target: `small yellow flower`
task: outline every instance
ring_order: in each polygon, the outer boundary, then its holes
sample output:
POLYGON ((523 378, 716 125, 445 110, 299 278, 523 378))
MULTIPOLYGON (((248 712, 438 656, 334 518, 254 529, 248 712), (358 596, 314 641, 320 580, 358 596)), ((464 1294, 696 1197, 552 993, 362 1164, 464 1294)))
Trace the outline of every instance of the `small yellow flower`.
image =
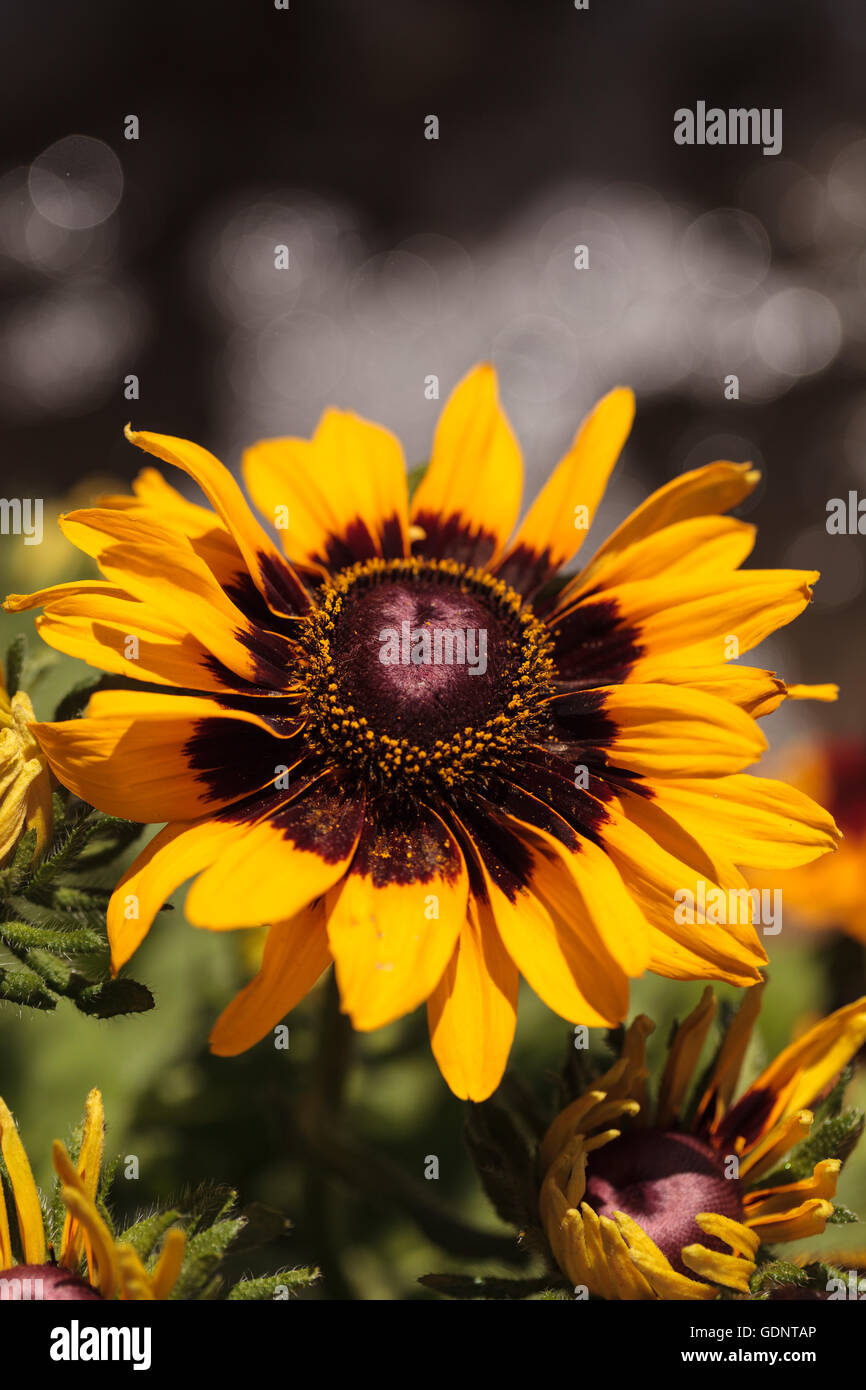
POLYGON ((179 1226, 168 1229, 159 1258, 153 1270, 147 1271, 133 1247, 115 1241, 96 1203, 103 1152, 104 1120, 102 1097, 96 1088, 88 1094, 83 1137, 76 1166, 60 1141, 53 1142, 53 1163, 61 1184, 61 1197, 67 1212, 58 1256, 48 1245, 42 1208, 28 1159, 8 1107, 0 1097, 0 1146, 12 1189, 23 1263, 18 1263, 13 1256, 9 1219, 0 1184, 0 1284, 12 1298, 24 1298, 23 1287, 29 1288, 30 1296, 48 1300, 120 1299, 138 1301, 168 1298, 179 1276, 187 1240, 179 1226), (81 1275, 82 1257, 86 1260, 86 1279, 81 1275))
POLYGON ((807 1107, 824 1093, 866 1039, 866 996, 820 1022, 778 1056, 733 1105, 732 1098, 764 986, 749 990, 722 1043, 690 1124, 680 1122, 684 1099, 716 1010, 714 992, 708 987, 697 1007, 675 1031, 653 1114, 646 1101, 645 1041, 655 1025, 645 1016, 638 1016, 627 1031, 621 1058, 592 1088, 560 1112, 541 1143, 541 1217, 556 1261, 571 1283, 607 1300, 704 1300, 717 1298, 720 1288, 748 1295, 759 1247, 821 1234, 831 1214, 841 1160, 829 1157, 815 1164, 812 1174, 802 1181, 764 1186, 760 1182, 810 1130, 814 1117, 807 1107))
POLYGON ((46 759, 32 732, 35 716, 29 696, 21 690, 10 698, 0 669, 0 866, 9 857, 22 835, 34 827, 37 832, 36 853, 41 853, 50 838, 52 827, 51 776, 46 759))

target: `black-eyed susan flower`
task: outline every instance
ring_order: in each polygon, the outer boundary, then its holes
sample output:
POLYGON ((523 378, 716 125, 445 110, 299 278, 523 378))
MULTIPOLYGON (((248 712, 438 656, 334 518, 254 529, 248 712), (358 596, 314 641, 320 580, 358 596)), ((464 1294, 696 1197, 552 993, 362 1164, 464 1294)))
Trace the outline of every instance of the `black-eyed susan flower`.
POLYGON ((810 1106, 823 1097, 866 1038, 866 997, 826 1018, 785 1049, 737 1099, 733 1099, 743 1058, 760 1004, 762 985, 746 994, 707 1075, 685 1109, 695 1069, 715 1012, 715 997, 709 987, 694 1012, 676 1029, 654 1106, 647 1097, 645 1042, 654 1025, 644 1015, 636 1018, 626 1033, 621 1056, 610 1070, 557 1116, 540 1144, 541 1219, 557 1264, 571 1284, 607 1300, 702 1300, 717 1298, 721 1291, 748 1296, 761 1249, 822 1233, 832 1212, 841 1159, 829 1156, 808 1164, 809 1172, 797 1181, 785 1181, 786 1155, 811 1133, 814 1116, 810 1106))
POLYGON ((27 1155, 8 1107, 0 1097, 0 1144, 14 1206, 18 1238, 14 1247, 10 1217, 0 1184, 0 1282, 5 1298, 51 1300, 123 1299, 128 1300, 165 1299, 171 1294, 182 1267, 186 1243, 184 1231, 175 1225, 166 1230, 158 1260, 148 1270, 133 1245, 116 1241, 97 1202, 104 1143, 104 1114, 101 1092, 92 1089, 87 1099, 82 1140, 77 1162, 73 1163, 62 1141, 53 1142, 53 1162, 60 1184, 60 1196, 66 1213, 58 1250, 49 1245, 44 1213, 27 1155))
POLYGON ((35 715, 29 695, 20 689, 10 696, 0 666, 0 866, 8 859, 23 836, 32 829, 36 832, 35 854, 41 853, 50 839, 52 828, 52 800, 51 777, 46 758, 33 733, 35 715))
POLYGON ((720 462, 680 476, 652 495, 567 583, 552 582, 579 549, 632 423, 633 395, 617 388, 597 405, 511 540, 520 507, 521 459, 489 366, 477 367, 452 393, 435 431, 431 463, 409 507, 403 453, 389 431, 345 412, 326 410, 313 439, 275 439, 253 445, 242 464, 251 495, 283 546, 253 516, 231 474, 206 450, 179 439, 128 430, 130 441, 196 480, 214 510, 187 501, 152 468, 138 476, 133 494, 60 518, 66 536, 97 561, 103 576, 8 599, 13 610, 42 605, 38 628, 47 642, 104 670, 157 688, 96 693, 84 721, 37 725, 35 733, 60 780, 96 807, 141 821, 168 822, 124 877, 108 909, 114 968, 132 956, 168 894, 193 877, 185 908, 192 924, 215 930, 270 924, 261 971, 220 1017, 211 1039, 216 1053, 235 1054, 262 1038, 335 961, 342 1006, 359 1030, 377 1029, 427 1001, 434 1054, 455 1093, 480 1100, 497 1086, 513 1039, 519 975, 562 1017, 589 1024, 614 1023, 627 1013, 629 979, 645 972, 753 984, 767 958, 749 919, 720 926, 699 912, 688 925, 675 920, 673 895, 700 883, 741 890, 741 863, 780 867, 809 860, 833 847, 836 828, 816 803, 778 783, 743 775, 766 745, 756 719, 786 698, 785 683, 764 669, 730 664, 808 605, 814 572, 739 569, 754 541, 754 527, 723 515, 747 496, 759 477, 749 465, 720 462))

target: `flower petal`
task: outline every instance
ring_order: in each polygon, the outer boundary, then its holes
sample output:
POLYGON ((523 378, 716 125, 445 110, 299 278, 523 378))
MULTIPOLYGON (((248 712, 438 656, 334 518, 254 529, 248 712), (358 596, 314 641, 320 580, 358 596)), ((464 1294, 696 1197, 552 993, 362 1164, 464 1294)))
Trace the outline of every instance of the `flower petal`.
POLYGON ((350 870, 327 898, 328 936, 335 962, 342 1007, 359 1031, 370 1031, 406 1014, 430 997, 448 965, 466 916, 468 881, 463 855, 447 826, 430 808, 418 806, 413 815, 388 813, 380 806, 368 814, 350 870))
MULTIPOLYGON (((364 820, 364 797, 341 790, 336 774, 317 775, 291 798, 276 802, 263 818, 241 827, 241 834, 193 884, 186 902, 187 919, 195 926, 218 930, 262 925, 294 916, 341 879, 352 860, 364 820)), ((243 810, 223 812, 226 818, 243 815, 243 810)))
POLYGON ((488 565, 501 551, 514 526, 519 511, 522 482, 522 466, 519 448, 508 421, 499 404, 495 370, 485 363, 473 369, 455 388, 445 405, 436 428, 430 465, 419 485, 412 502, 411 522, 422 529, 425 537, 414 546, 416 553, 433 558, 450 558, 474 566, 488 565))
POLYGON ((428 1001, 428 1016, 433 1054, 450 1088, 460 1098, 479 1102, 487 1099, 498 1086, 505 1069, 516 1026, 519 974, 503 945, 488 905, 476 902, 470 894, 466 919, 446 970, 428 1001))
POLYGON ((211 1051, 220 1056, 235 1056, 253 1046, 274 1028, 310 990, 331 962, 322 900, 285 921, 276 923, 268 931, 260 969, 256 976, 232 1001, 219 1017, 210 1035, 211 1051))
POLYGON ((291 746, 253 713, 222 708, 210 698, 116 691, 97 693, 90 701, 87 718, 34 725, 35 733, 57 778, 70 790, 105 813, 148 823, 192 820, 217 807, 226 805, 272 784, 280 768, 299 762, 300 752, 289 752, 291 746))
POLYGON ((498 576, 528 598, 577 553, 591 524, 611 473, 630 431, 634 415, 634 395, 629 389, 618 387, 604 397, 579 427, 569 451, 559 464, 526 515, 505 555, 496 568, 498 576))
POLYGON ((306 611, 310 601, 302 583, 253 516, 241 491, 228 469, 206 450, 194 443, 178 438, 134 430, 128 425, 124 433, 130 442, 185 472, 197 482, 235 540, 245 560, 254 583, 268 605, 274 612, 289 616, 306 611))
POLYGON ((387 559, 408 555, 408 491, 405 464, 400 444, 389 431, 350 413, 326 410, 312 439, 281 438, 259 441, 244 453, 242 467, 249 492, 260 511, 276 525, 286 513, 289 525, 280 527, 286 553, 297 564, 333 571, 379 555, 387 559))

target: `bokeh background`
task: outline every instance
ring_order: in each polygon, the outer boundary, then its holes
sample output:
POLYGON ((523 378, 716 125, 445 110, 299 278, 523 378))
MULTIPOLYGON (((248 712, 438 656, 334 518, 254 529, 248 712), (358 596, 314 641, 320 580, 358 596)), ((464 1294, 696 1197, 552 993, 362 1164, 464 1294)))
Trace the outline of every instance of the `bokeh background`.
MULTIPOLYGON (((574 5, 507 0, 293 1, 285 12, 266 0, 153 0, 146 6, 91 0, 85 14, 47 0, 35 7, 5 5, 0 127, 0 449, 3 495, 45 498, 45 538, 39 547, 0 536, 2 587, 20 591, 74 576, 79 559, 52 525, 57 513, 131 479, 141 461, 122 439, 123 423, 197 439, 235 468, 243 445, 269 433, 308 433, 329 402, 383 421, 402 437, 410 465, 424 461, 440 401, 425 399, 425 377, 438 375, 442 399, 474 360, 493 359, 534 492, 597 396, 621 381, 637 390, 638 420, 589 545, 656 485, 712 458, 753 459, 765 476, 747 511, 761 528, 754 562, 821 569, 813 608, 760 651, 761 662, 795 680, 840 682, 838 705, 790 705, 770 718, 772 772, 806 739, 864 737, 864 537, 827 535, 827 501, 866 488, 866 26, 858 0, 718 0, 574 5), (770 158, 753 147, 675 145, 673 111, 697 103, 783 109, 783 152, 770 158), (589 247, 589 270, 574 270, 574 246, 589 247), (289 247, 289 269, 274 269, 277 244, 289 247), (727 375, 739 377, 739 400, 724 398, 727 375), (423 137, 428 115, 439 117, 439 140, 423 137), (139 399, 124 396, 129 375, 139 378, 139 399)), ((154 988, 159 1009, 142 1018, 97 1024, 62 1008, 51 1018, 0 1008, 0 1089, 17 1113, 41 1178, 48 1180, 49 1139, 76 1121, 89 1086, 104 1087, 114 1147, 140 1156, 141 1179, 117 1194, 130 1211, 208 1177, 290 1216, 294 1234, 241 1262, 257 1273, 279 1262, 324 1264, 328 1277, 316 1297, 418 1297, 417 1275, 466 1265, 432 1240, 444 1227, 424 1204, 438 1199, 454 1216, 449 1243, 459 1247, 461 1222, 490 1232, 490 1260, 472 1269, 503 1269, 496 1225, 460 1144, 461 1106, 446 1090, 427 1051, 423 1014, 354 1044, 352 1065, 339 1065, 343 1034, 320 1056, 322 990, 294 1013, 287 1053, 265 1044, 238 1061, 210 1060, 203 1043, 212 1020, 250 969, 251 940, 209 938, 183 923, 180 894, 135 961, 135 974, 154 988), (341 1154, 342 1177, 330 1178, 309 1146, 309 1095, 340 1077, 349 1132, 378 1156, 341 1154), (422 1177, 429 1154, 440 1157, 438 1184, 422 1177)), ((770 948, 774 977, 751 1070, 809 1017, 862 990, 862 949, 828 932, 805 932, 790 913, 770 948)), ((544 1101, 569 1033, 525 992, 513 1070, 544 1101)), ((635 986, 634 1006, 658 1016, 657 1046, 700 991, 649 979, 635 986)), ((33 693, 42 715, 84 671, 60 660, 33 693)), ((841 1199, 866 1206, 866 1165, 846 1169, 841 1199)), ((824 1247, 862 1242, 855 1226, 825 1236, 824 1247)), ((2 618, 2 647, 31 622, 2 618)))

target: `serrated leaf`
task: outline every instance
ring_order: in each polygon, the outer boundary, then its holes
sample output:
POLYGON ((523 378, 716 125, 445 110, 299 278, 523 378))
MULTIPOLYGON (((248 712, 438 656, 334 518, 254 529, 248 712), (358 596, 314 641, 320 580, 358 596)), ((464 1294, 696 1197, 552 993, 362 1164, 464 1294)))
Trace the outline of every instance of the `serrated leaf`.
POLYGON ((74 1001, 77 1008, 86 1015, 102 1018, 114 1017, 119 1015, 147 1012, 155 1006, 153 995, 147 987, 133 979, 125 977, 107 980, 81 989, 76 995, 74 1001))
POLYGON ((290 1294, 311 1286, 321 1278, 321 1271, 316 1268, 296 1268, 265 1277, 242 1279, 231 1288, 226 1296, 229 1301, 255 1301, 274 1300, 277 1290, 286 1289, 290 1294))

